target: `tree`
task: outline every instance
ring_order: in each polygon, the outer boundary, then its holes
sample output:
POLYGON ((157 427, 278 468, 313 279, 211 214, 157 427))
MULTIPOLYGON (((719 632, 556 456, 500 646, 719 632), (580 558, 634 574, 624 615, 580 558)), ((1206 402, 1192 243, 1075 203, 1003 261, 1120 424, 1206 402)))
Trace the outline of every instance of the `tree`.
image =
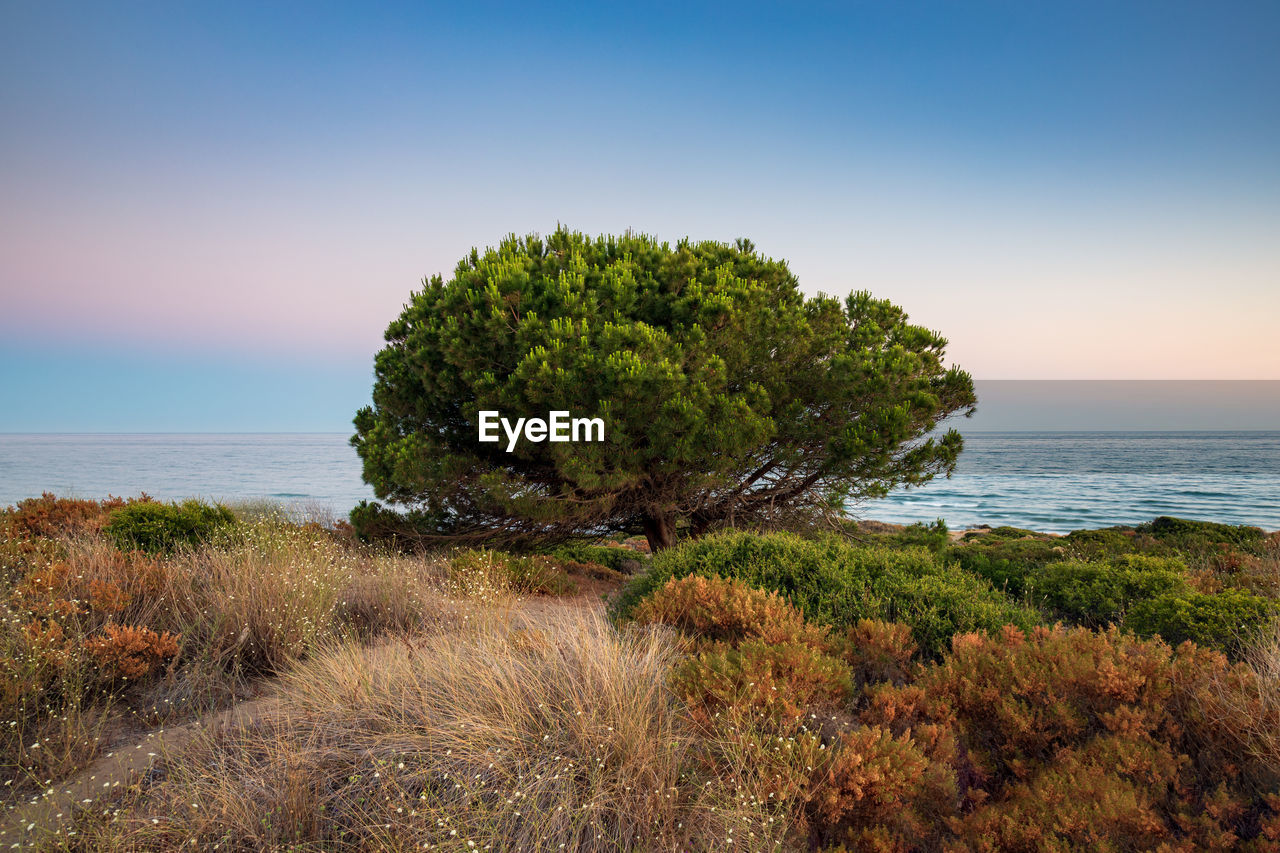
MULTIPOLYGON (((720 526, 778 526, 842 516, 852 503, 952 472, 963 442, 956 430, 934 435, 938 421, 956 413, 972 414, 975 398, 970 375, 943 363, 945 339, 909 322, 902 309, 859 291, 842 301, 826 296, 805 298, 785 263, 762 257, 748 241, 667 244, 633 233, 593 239, 561 228, 546 238, 509 236, 496 249, 472 250, 447 282, 438 275, 424 282, 386 333, 387 346, 377 355, 373 405, 358 411, 352 441, 363 461, 363 473, 379 498, 412 508, 413 525, 424 537, 503 540, 623 531, 644 533, 654 550, 720 526), (478 414, 493 409, 512 420, 560 411, 605 420, 604 442, 556 442, 480 443, 478 414)), ((386 515, 376 504, 360 509, 366 519, 386 515)))

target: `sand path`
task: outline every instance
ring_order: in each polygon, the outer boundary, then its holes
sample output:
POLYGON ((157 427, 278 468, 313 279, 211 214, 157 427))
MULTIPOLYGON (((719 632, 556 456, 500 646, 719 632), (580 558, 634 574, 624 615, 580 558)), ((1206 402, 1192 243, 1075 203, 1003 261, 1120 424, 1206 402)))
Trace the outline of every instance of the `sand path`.
POLYGON ((55 830, 71 813, 74 806, 91 801, 112 789, 129 784, 141 778, 165 754, 182 748, 201 733, 255 724, 269 714, 278 703, 273 697, 245 701, 207 717, 182 725, 154 730, 136 743, 121 745, 97 759, 81 774, 47 789, 43 794, 16 807, 4 818, 0 831, 0 848, 26 847, 55 830))

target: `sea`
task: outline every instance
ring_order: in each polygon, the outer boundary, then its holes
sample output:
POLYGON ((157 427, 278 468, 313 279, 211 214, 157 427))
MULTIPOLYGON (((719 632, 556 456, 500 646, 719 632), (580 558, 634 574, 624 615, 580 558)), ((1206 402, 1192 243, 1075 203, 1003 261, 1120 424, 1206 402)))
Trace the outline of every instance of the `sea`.
MULTIPOLYGON (((1139 523, 1163 515, 1280 529, 1280 431, 1222 432, 974 432, 965 435, 965 447, 954 475, 851 508, 855 517, 898 523, 945 521, 950 528, 1009 525, 1047 532, 1139 523)), ((198 498, 228 502, 274 501, 307 518, 342 518, 357 502, 375 498, 362 479, 360 461, 345 434, 302 434, 0 434, 0 508, 45 492, 78 497, 134 496, 143 492, 162 500, 198 498)))

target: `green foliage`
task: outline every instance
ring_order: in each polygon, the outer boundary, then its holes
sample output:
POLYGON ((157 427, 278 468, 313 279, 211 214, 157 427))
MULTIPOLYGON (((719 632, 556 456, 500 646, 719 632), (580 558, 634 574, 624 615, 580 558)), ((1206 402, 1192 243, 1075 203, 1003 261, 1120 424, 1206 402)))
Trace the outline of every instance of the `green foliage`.
POLYGON ((877 543, 902 547, 922 547, 934 552, 941 552, 950 545, 950 540, 948 528, 944 520, 939 519, 928 525, 918 522, 894 533, 877 537, 877 543))
POLYGON ((1035 568, 1065 557, 1066 553, 1064 546, 1050 540, 1003 539, 982 537, 977 540, 952 547, 946 553, 948 559, 955 562, 960 568, 986 579, 999 589, 1016 598, 1024 596, 1027 578, 1035 568))
POLYGON ((726 522, 778 526, 841 513, 852 500, 884 495, 899 483, 917 485, 953 470, 963 443, 957 431, 933 434, 942 418, 971 411, 975 400, 970 376, 944 364, 944 338, 910 322, 902 309, 860 291, 845 299, 804 296, 786 264, 761 256, 749 243, 681 242, 673 246, 638 234, 594 239, 560 228, 546 238, 510 236, 496 248, 464 257, 450 278, 430 278, 386 331, 387 346, 377 355, 373 405, 358 412, 352 441, 363 461, 364 476, 380 498, 426 510, 426 517, 449 522, 440 535, 644 532, 655 549, 673 544, 681 533, 696 536, 726 522), (553 410, 605 421, 605 442, 519 442, 510 454, 505 442, 478 442, 480 410, 496 410, 508 417, 544 417, 553 410))
POLYGON ((1266 536, 1265 532, 1258 527, 1230 525, 1204 521, 1196 521, 1162 516, 1136 528, 1138 533, 1149 535, 1163 544, 1186 551, 1210 550, 1217 546, 1226 545, 1252 549, 1261 546, 1266 536))
POLYGON ((836 627, 853 626, 863 619, 899 621, 912 626, 916 642, 927 655, 941 654, 956 631, 994 630, 1008 623, 1029 627, 1037 619, 1034 611, 1018 606, 983 580, 946 565, 922 548, 896 550, 881 546, 859 547, 835 538, 808 540, 794 535, 733 533, 711 536, 656 555, 649 571, 628 583, 614 604, 615 616, 629 617, 640 602, 672 578, 692 576, 735 578, 750 586, 784 595, 812 621, 836 627))
POLYGON ((576 544, 571 544, 555 548, 550 554, 560 560, 601 565, 616 572, 629 573, 629 563, 647 563, 648 556, 629 548, 576 544))
MULTIPOLYGON (((1154 543, 1148 539, 1138 537, 1132 527, 1112 527, 1102 529, 1073 531, 1062 538, 1061 544, 1070 551, 1072 555, 1087 559, 1102 558, 1146 551, 1151 552, 1154 543)), ((1161 552, 1167 549, 1154 549, 1161 552)))
POLYGON ((937 657, 950 647, 952 637, 957 634, 978 631, 994 631, 1007 624, 1029 629, 1039 621, 1039 615, 1033 610, 1017 605, 983 579, 951 567, 935 566, 926 571, 906 571, 895 567, 885 572, 871 584, 879 607, 873 612, 867 613, 865 617, 899 622, 910 626, 915 641, 926 655, 937 657))
POLYGON ((1028 598, 1049 611, 1052 617, 1091 627, 1102 627, 1112 623, 1119 624, 1134 603, 1165 595, 1186 595, 1192 593, 1185 564, 1179 559, 1136 555, 1127 555, 1107 561, 1068 561, 1052 563, 1034 571, 1028 583, 1028 598))
POLYGON ((1009 526, 1000 526, 991 529, 984 534, 987 537, 998 539, 1023 539, 1027 538, 1038 539, 1043 539, 1045 535, 1030 530, 1009 526))
POLYGON ((218 534, 236 526, 236 518, 229 509, 219 504, 210 505, 198 500, 189 500, 180 504, 151 502, 133 503, 112 511, 102 530, 120 550, 138 550, 150 553, 171 553, 181 548, 193 547, 210 541, 218 534))
POLYGON ((1136 603, 1125 621, 1125 627, 1143 636, 1158 636, 1173 644, 1189 640, 1200 646, 1222 650, 1237 656, 1280 616, 1280 602, 1242 590, 1228 589, 1214 594, 1204 594, 1191 591, 1165 594, 1136 603))
POLYGON ((363 542, 398 543, 403 546, 416 543, 449 529, 449 522, 442 514, 424 510, 414 510, 399 512, 388 508, 377 502, 360 501, 350 512, 349 519, 356 536, 363 542))

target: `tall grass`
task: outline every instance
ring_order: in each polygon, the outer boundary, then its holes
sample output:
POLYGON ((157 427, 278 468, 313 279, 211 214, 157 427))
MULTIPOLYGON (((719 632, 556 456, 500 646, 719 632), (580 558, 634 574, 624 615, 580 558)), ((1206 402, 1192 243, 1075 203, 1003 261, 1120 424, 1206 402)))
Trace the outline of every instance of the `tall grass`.
POLYGON ((58 542, 55 558, 15 579, 0 601, 0 769, 8 796, 26 795, 70 774, 94 758, 111 727, 161 724, 204 711, 237 698, 253 678, 283 671, 318 648, 343 638, 407 632, 450 617, 458 609, 445 593, 445 569, 440 561, 379 552, 345 543, 316 525, 296 526, 264 513, 203 546, 160 557, 122 553, 93 531, 67 535, 58 542), (131 649, 111 646, 128 641, 138 649, 123 671, 118 664, 131 649), (147 678, 130 682, 118 673, 147 669, 147 678), (178 653, 174 655, 166 634, 178 639, 178 653))
POLYGON ((650 630, 617 631, 597 612, 570 608, 538 626, 490 622, 470 629, 366 646, 347 641, 326 648, 280 678, 278 716, 255 727, 207 738, 168 764, 163 781, 100 834, 82 821, 81 849, 110 849, 112 844, 227 846, 233 849, 346 846, 356 849, 669 850, 729 845, 737 838, 746 849, 769 849, 780 837, 783 823, 770 821, 770 806, 740 797, 723 782, 701 774, 701 745, 665 684, 676 649, 670 636, 650 630))

